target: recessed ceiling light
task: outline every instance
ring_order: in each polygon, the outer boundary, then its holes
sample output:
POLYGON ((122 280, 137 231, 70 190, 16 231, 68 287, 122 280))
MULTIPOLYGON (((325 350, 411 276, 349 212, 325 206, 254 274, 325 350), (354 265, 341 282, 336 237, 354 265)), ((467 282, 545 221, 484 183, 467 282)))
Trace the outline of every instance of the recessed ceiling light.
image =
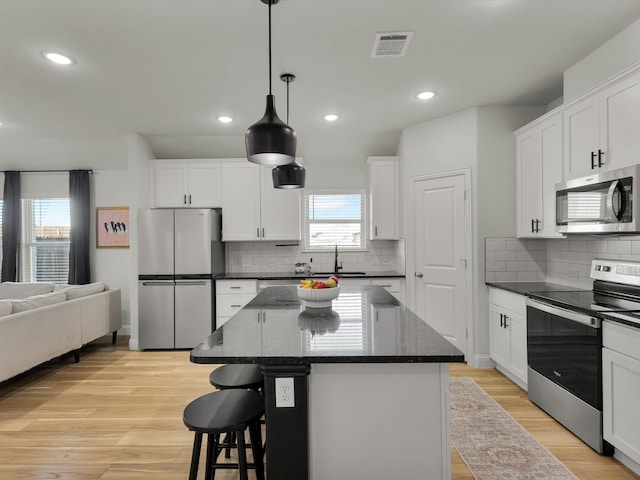
POLYGON ((331 122, 336 121, 339 117, 337 114, 327 114, 323 117, 326 121, 331 122))
POLYGON ((43 52, 42 55, 49 60, 57 64, 64 65, 70 65, 75 63, 74 59, 68 56, 59 53, 53 52, 43 52))
POLYGON ((421 100, 427 100, 433 98, 435 95, 435 93, 430 91, 424 91, 417 94, 416 97, 421 100))
POLYGON ((219 116, 218 119, 221 123, 231 123, 233 120, 233 118, 228 116, 219 116))

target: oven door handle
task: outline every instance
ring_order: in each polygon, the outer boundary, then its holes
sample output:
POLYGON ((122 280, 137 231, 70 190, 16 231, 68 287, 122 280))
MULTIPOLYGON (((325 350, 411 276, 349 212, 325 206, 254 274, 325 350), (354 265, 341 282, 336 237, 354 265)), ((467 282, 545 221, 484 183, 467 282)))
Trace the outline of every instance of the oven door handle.
POLYGON ((539 302, 530 298, 526 298, 526 306, 533 308, 577 322, 592 328, 597 329, 601 327, 601 319, 582 314, 566 309, 539 302))

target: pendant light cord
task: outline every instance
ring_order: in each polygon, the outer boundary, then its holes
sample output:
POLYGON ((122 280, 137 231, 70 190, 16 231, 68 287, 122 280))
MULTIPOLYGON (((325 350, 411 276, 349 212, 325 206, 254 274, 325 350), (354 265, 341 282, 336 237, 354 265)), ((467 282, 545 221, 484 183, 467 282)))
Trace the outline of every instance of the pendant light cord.
POLYGON ((287 101, 286 116, 287 120, 286 122, 288 126, 289 124, 289 86, 290 80, 288 80, 286 81, 287 87, 287 101))
POLYGON ((269 1, 268 8, 268 18, 269 26, 268 30, 269 44, 268 54, 269 58, 269 95, 272 95, 272 63, 271 40, 271 8, 272 4, 269 1))

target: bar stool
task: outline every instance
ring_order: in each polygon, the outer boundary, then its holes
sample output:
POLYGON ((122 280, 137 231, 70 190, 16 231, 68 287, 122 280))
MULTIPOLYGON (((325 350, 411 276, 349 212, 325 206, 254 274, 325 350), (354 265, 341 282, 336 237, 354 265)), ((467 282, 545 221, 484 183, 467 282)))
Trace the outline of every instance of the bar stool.
POLYGON ((239 469, 240 480, 248 480, 247 468, 255 469, 257 480, 264 480, 264 468, 261 435, 259 420, 264 413, 264 398, 256 392, 242 389, 227 389, 206 394, 194 400, 187 405, 183 414, 183 421, 189 430, 195 432, 189 480, 196 480, 202 443, 203 434, 207 434, 206 468, 205 480, 210 480, 214 477, 216 469, 239 469), (227 434, 232 432, 236 433, 238 449, 238 463, 217 463, 218 456, 225 444, 220 444, 220 434, 227 434), (245 445, 244 432, 249 429, 252 453, 255 461, 251 464, 247 464, 245 445))
POLYGON ((261 365, 251 364, 227 364, 219 367, 212 371, 208 379, 212 385, 220 390, 229 389, 246 389, 258 391, 262 389, 263 385, 263 377, 261 365))
MULTIPOLYGON (((219 390, 234 389, 246 389, 260 392, 263 387, 263 376, 261 366, 256 364, 226 364, 217 368, 210 373, 209 380, 211 384, 219 390)), ((225 453, 225 458, 230 458, 230 449, 236 446, 236 436, 234 432, 230 432, 224 438, 223 443, 226 444, 225 453)))

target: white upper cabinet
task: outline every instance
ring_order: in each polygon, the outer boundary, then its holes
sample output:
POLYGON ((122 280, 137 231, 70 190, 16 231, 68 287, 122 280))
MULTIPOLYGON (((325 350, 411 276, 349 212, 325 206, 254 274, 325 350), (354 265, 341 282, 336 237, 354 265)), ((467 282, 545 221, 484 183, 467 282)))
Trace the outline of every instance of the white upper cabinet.
POLYGON ((370 216, 369 220, 371 240, 399 240, 399 164, 398 157, 369 157, 367 161, 369 176, 369 208, 370 216))
POLYGON ((640 149, 640 72, 615 82, 564 110, 565 131, 564 136, 565 159, 564 180, 586 176, 594 172, 611 170, 634 165, 640 162, 637 153, 640 149))
POLYGON ((271 174, 273 167, 258 166, 245 160, 222 163, 222 175, 223 241, 299 241, 301 237, 301 196, 299 189, 274 189, 271 174))
POLYGON ((153 194, 152 203, 155 208, 208 208, 221 207, 222 203, 221 186, 221 164, 214 160, 159 160, 153 162, 153 194))
POLYGON ((517 162, 517 237, 541 238, 560 237, 560 234, 555 232, 555 184, 561 182, 563 173, 562 114, 557 114, 520 132, 516 136, 517 162))

